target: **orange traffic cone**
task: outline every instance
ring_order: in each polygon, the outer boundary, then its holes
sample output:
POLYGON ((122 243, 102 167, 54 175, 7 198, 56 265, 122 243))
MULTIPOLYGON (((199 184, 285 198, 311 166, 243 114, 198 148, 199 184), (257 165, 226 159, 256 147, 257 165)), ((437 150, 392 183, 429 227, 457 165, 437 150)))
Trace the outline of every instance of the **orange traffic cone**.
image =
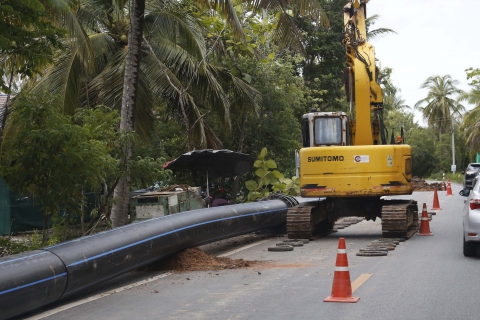
POLYGON ((435 210, 441 210, 439 203, 437 191, 436 187, 434 190, 434 196, 433 207, 430 209, 435 210))
POLYGON ((442 182, 442 191, 446 191, 445 182, 442 182))
POLYGON ((448 179, 447 182, 447 191, 446 195, 448 196, 452 196, 453 195, 451 187, 450 179, 448 179))
POLYGON ((327 297, 323 302, 346 302, 353 303, 358 301, 360 297, 352 297, 352 289, 350 280, 350 276, 348 267, 348 263, 346 251, 345 238, 339 238, 339 241, 335 269, 331 296, 327 297))
POLYGON ((433 233, 431 233, 429 225, 428 213, 427 212, 426 205, 424 202, 422 213, 422 217, 420 218, 421 222, 420 231, 417 235, 422 236, 433 236, 433 233))

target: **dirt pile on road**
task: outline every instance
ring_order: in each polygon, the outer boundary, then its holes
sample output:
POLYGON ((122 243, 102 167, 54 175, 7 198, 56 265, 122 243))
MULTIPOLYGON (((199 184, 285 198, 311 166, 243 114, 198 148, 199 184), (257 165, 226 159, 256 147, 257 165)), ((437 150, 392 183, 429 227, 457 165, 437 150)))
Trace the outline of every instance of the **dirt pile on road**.
POLYGON ((442 189, 442 183, 440 182, 433 182, 429 184, 424 180, 420 178, 416 177, 412 177, 412 183, 414 187, 414 191, 434 191, 434 189, 437 189, 437 191, 441 191, 442 189))
POLYGON ((218 270, 244 268, 259 264, 259 262, 253 261, 248 261, 241 259, 233 259, 226 257, 217 257, 209 255, 198 248, 188 248, 172 256, 149 265, 144 269, 151 270, 167 270, 176 272, 193 271, 218 270))

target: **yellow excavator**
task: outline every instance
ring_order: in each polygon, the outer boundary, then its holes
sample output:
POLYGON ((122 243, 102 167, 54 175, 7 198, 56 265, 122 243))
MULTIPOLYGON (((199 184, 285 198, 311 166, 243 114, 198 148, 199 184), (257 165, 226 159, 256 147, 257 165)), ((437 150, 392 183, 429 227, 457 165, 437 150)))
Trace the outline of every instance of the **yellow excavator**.
POLYGON ((307 198, 321 198, 316 201, 307 202, 289 209, 287 216, 287 233, 290 238, 309 238, 318 232, 327 232, 333 228, 334 223, 338 218, 352 216, 364 217, 368 220, 381 219, 383 236, 410 238, 418 229, 418 206, 414 200, 385 200, 385 196, 413 194, 411 146, 404 144, 403 134, 388 144, 386 131, 383 124, 383 102, 381 88, 377 82, 378 72, 375 62, 374 46, 367 42, 366 25, 366 0, 351 0, 344 8, 344 35, 343 44, 346 49, 345 87, 350 109, 349 115, 344 112, 319 112, 315 110, 303 116, 302 130, 303 146, 298 155, 298 166, 301 190, 301 196, 307 198))

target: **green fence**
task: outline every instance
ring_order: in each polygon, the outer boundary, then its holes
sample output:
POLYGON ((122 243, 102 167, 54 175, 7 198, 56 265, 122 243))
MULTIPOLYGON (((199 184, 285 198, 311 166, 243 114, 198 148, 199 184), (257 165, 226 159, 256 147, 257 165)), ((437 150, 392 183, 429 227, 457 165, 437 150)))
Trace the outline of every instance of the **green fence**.
MULTIPOLYGON (((4 180, 0 178, 0 235, 16 234, 20 232, 29 231, 43 228, 42 215, 39 207, 34 200, 28 197, 22 197, 18 192, 10 191, 4 180)), ((48 226, 49 227, 51 223, 49 221, 48 226)))
MULTIPOLYGON (((42 230, 43 228, 42 214, 40 210, 41 208, 35 200, 30 197, 21 196, 18 192, 10 191, 4 180, 0 178, 0 236, 4 235, 15 234, 21 232, 37 230, 42 230)), ((85 195, 86 204, 84 210, 85 214, 84 221, 88 223, 91 219, 90 213, 97 205, 99 194, 94 192, 87 192, 85 195)), ((47 228, 52 227, 52 222, 50 218, 47 221, 47 228)), ((80 218, 78 215, 78 218, 76 222, 80 223, 80 218)))

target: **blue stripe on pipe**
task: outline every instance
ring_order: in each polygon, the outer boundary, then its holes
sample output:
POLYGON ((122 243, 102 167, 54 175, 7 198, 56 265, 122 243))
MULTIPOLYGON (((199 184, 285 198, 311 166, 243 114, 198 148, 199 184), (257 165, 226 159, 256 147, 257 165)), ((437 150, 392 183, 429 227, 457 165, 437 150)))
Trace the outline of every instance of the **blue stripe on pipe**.
POLYGON ((4 294, 17 290, 25 288, 31 286, 48 281, 61 277, 62 277, 67 275, 67 272, 63 272, 65 273, 60 274, 50 277, 40 280, 33 282, 20 286, 11 289, 5 290, 0 292, 0 295, 4 294))
POLYGON ((121 247, 93 256, 71 264, 67 266, 67 268, 81 264, 112 253, 120 251, 124 249, 129 248, 136 245, 147 242, 154 239, 158 238, 180 231, 188 229, 206 224, 217 222, 239 218, 256 215, 257 214, 262 214, 280 211, 284 211, 285 209, 279 210, 271 210, 253 213, 247 214, 241 216, 237 216, 212 220, 184 227, 163 233, 143 240, 121 247))
MULTIPOLYGON (((263 214, 282 211, 286 209, 281 209, 277 210, 270 210, 253 213, 247 214, 241 216, 237 216, 212 220, 185 227, 167 232, 135 243, 115 249, 99 255, 80 261, 70 264, 68 267, 76 265, 87 262, 91 260, 111 253, 116 252, 129 247, 149 241, 153 239, 157 238, 179 231, 210 223, 228 220, 251 216, 258 214, 263 214)), ((14 288, 10 289, 0 292, 0 295, 17 290, 40 283, 48 281, 53 279, 59 277, 67 275, 67 272, 51 277, 40 280, 14 288)), ((7 261, 4 263, 8 262, 26 258, 32 256, 29 256, 7 261)), ((48 251, 39 253, 35 255, 40 255, 46 253, 48 251)), ((119 230, 117 228, 110 231, 119 230)), ((164 216, 160 218, 165 218, 164 216)))
MULTIPOLYGON (((45 249, 49 249, 57 247, 66 245, 70 243, 82 241, 82 240, 97 236, 100 234, 103 234, 117 231, 125 228, 129 228, 133 225, 137 225, 141 224, 150 223, 153 221, 168 218, 168 214, 167 216, 163 216, 150 219, 142 221, 138 221, 130 224, 122 226, 96 234, 94 234, 76 239, 70 241, 57 244, 44 248, 45 249)), ((192 212, 205 210, 212 209, 210 208, 204 208, 202 209, 190 210, 186 212, 192 212)))
POLYGON ((0 261, 0 265, 2 264, 9 263, 20 260, 30 258, 38 255, 42 255, 50 252, 46 251, 45 251, 43 252, 34 254, 23 257, 21 257, 14 259, 1 262, 0 261))

